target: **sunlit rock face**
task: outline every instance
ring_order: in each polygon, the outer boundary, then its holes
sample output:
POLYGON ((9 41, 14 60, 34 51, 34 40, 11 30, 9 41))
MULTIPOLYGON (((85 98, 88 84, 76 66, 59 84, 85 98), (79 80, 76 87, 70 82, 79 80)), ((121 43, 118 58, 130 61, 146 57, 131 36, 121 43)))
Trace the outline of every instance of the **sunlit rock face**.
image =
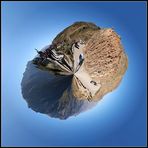
POLYGON ((115 89, 119 84, 127 68, 127 57, 120 42, 120 38, 114 30, 109 28, 109 29, 101 28, 92 23, 82 22, 77 22, 72 25, 68 27, 58 34, 51 44, 40 50, 37 55, 33 60, 28 62, 26 70, 24 73, 21 85, 22 87, 22 93, 24 98, 27 102, 30 108, 37 112, 43 113, 55 118, 65 119, 73 115, 76 115, 96 105, 99 100, 107 93, 115 89))

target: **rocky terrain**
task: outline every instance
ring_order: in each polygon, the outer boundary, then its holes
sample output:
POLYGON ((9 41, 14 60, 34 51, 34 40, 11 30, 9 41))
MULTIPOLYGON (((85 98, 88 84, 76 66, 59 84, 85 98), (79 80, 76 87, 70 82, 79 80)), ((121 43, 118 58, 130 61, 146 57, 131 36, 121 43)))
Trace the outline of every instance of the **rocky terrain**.
POLYGON ((62 31, 62 32, 57 35, 50 45, 38 52, 38 54, 28 65, 22 81, 22 92, 23 96, 28 103, 29 107, 38 112, 48 114, 49 116, 64 119, 68 118, 69 116, 79 114, 79 113, 88 109, 96 104, 98 100, 102 99, 105 94, 112 91, 119 85, 126 70, 128 65, 128 60, 121 43, 120 37, 113 29, 109 28, 101 28, 92 23, 84 22, 76 22, 62 31))

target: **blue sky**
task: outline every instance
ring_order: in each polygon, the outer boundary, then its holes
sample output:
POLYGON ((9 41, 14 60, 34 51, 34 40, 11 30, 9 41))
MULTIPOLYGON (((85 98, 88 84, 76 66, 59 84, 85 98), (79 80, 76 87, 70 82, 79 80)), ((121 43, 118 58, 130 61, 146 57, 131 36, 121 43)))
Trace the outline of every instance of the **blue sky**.
POLYGON ((146 2, 2 2, 2 105, 2 146, 142 146, 146 145, 146 51, 146 2), (113 92, 108 94, 100 101, 96 107, 75 117, 72 117, 66 120, 62 120, 51 118, 45 115, 35 112, 28 108, 26 103, 21 94, 21 87, 20 85, 25 68, 28 61, 35 57, 35 53, 34 48, 40 49, 46 45, 50 44, 53 38, 66 27, 75 22, 76 21, 85 21, 92 22, 103 28, 114 28, 117 33, 121 36, 121 40, 128 58, 129 64, 127 71, 119 87, 113 92))

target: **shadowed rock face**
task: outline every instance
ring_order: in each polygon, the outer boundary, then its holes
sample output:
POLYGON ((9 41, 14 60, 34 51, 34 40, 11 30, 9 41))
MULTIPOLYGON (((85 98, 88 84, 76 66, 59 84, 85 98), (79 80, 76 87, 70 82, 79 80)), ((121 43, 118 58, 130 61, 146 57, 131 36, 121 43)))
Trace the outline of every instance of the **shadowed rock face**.
POLYGON ((96 105, 97 101, 101 99, 105 94, 115 89, 119 84, 127 68, 127 58, 122 47, 120 42, 120 38, 113 29, 102 29, 94 24, 92 23, 81 22, 77 22, 65 29, 60 33, 57 36, 53 41, 51 45, 47 46, 39 52, 38 50, 38 55, 31 61, 29 61, 21 83, 22 89, 22 93, 24 98, 27 102, 30 108, 37 112, 43 113, 56 118, 65 119, 72 115, 76 115, 96 105))
POLYGON ((98 102, 90 102, 87 100, 79 100, 73 96, 73 95, 71 91, 71 86, 72 76, 64 76, 56 75, 56 76, 51 73, 47 72, 49 71, 44 71, 37 68, 35 66, 32 62, 33 61, 29 61, 21 83, 22 89, 22 93, 24 98, 27 102, 29 107, 35 111, 38 112, 46 114, 52 117, 60 118, 61 119, 65 119, 69 117, 69 116, 76 115, 83 111, 88 109, 95 105, 98 102))

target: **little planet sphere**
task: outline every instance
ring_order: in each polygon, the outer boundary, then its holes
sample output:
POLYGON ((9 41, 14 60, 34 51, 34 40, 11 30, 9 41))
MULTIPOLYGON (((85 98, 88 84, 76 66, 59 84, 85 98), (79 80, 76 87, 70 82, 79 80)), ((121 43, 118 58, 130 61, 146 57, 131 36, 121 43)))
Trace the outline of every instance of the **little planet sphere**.
POLYGON ((87 22, 76 22, 65 29, 61 32, 53 39, 52 43, 39 50, 36 49, 37 55, 30 61, 28 61, 26 69, 23 75, 23 78, 21 84, 23 98, 27 101, 28 107, 37 112, 41 113, 46 114, 51 117, 62 119, 66 119, 71 116, 75 116, 95 106, 104 95, 114 90, 118 87, 126 70, 128 66, 128 61, 127 56, 121 43, 120 36, 111 28, 101 28, 93 23, 87 22))

